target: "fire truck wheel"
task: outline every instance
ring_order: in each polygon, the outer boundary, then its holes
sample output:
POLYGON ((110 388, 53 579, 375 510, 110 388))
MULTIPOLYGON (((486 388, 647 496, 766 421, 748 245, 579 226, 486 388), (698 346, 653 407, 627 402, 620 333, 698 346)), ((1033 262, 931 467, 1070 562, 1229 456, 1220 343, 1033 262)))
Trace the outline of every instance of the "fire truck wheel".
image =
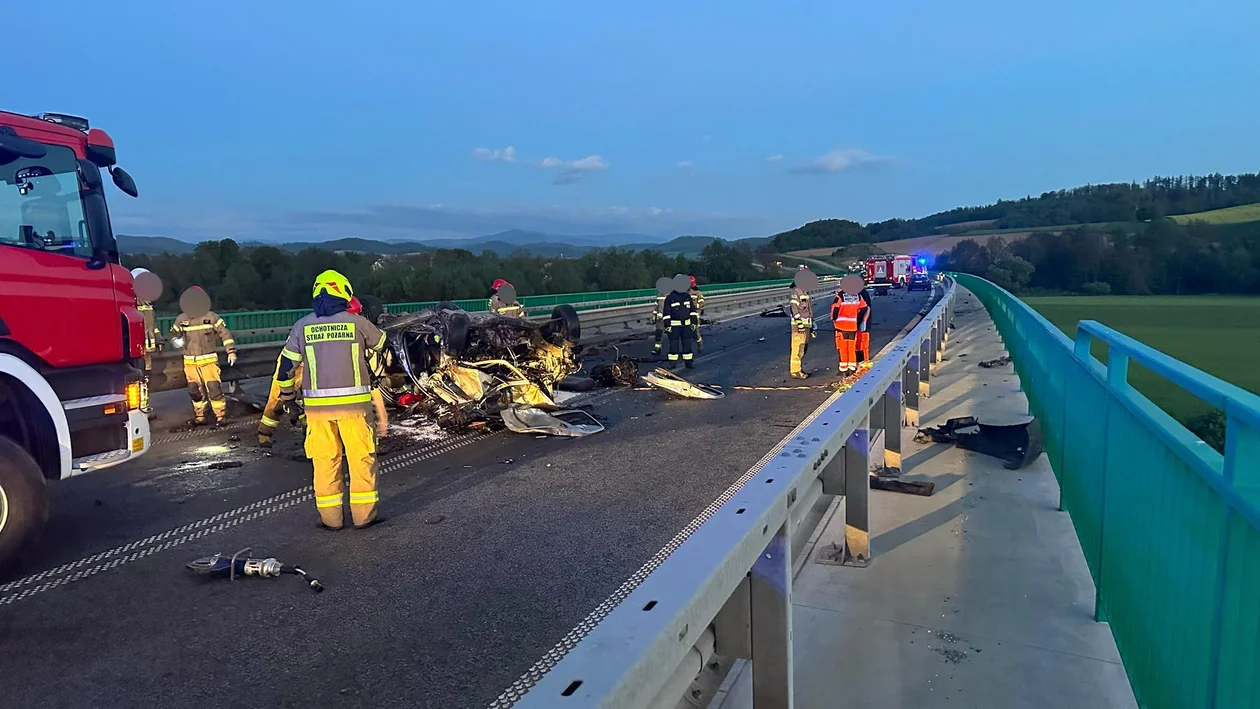
POLYGON ((41 533, 47 520, 49 504, 47 487, 42 473, 35 459, 23 448, 8 438, 0 435, 0 578, 17 565, 20 559, 31 550, 41 533))

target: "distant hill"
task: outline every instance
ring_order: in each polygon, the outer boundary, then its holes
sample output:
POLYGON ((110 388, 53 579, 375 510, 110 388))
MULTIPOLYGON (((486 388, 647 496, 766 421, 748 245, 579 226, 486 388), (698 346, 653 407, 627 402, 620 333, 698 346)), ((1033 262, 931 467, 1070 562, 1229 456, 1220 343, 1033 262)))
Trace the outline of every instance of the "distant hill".
POLYGON ((116 238, 120 252, 127 253, 159 254, 164 253, 181 254, 193 252, 195 244, 167 237, 137 236, 117 234, 116 238))

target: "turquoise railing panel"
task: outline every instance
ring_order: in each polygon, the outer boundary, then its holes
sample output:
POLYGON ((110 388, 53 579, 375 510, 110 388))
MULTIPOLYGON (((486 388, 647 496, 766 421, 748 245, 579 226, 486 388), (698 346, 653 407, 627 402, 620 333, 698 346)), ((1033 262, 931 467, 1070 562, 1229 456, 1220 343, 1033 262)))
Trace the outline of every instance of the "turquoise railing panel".
POLYGON ((1109 623, 1140 707, 1156 709, 1260 707, 1260 397, 1189 366, 1098 322, 1081 321, 1074 341, 1014 295, 983 279, 961 273, 955 278, 984 304, 1002 337, 1045 438, 1047 453, 1060 485, 1061 505, 1070 515, 1096 586, 1096 617, 1109 623), (1129 362, 1140 365, 1226 413, 1225 454, 1218 453, 1127 383, 1129 362), (1095 340, 1107 344, 1106 364, 1090 354, 1095 340))

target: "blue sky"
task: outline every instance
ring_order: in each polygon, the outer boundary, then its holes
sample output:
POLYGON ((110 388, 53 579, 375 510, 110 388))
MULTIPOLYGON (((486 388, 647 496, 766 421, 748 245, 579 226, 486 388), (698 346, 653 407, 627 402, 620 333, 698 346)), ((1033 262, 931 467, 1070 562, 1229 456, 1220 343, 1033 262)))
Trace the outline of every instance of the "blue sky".
POLYGON ((473 236, 517 227, 572 235, 606 233, 764 235, 823 217, 878 221, 1094 182, 1138 180, 1157 174, 1255 171, 1260 168, 1260 62, 1255 48, 1260 8, 1254 0, 1120 2, 1115 0, 900 2, 556 2, 234 2, 39 0, 7 10, 35 41, 28 55, 12 52, 0 107, 23 112, 60 111, 85 115, 116 138, 121 163, 138 179, 142 199, 112 198, 117 231, 126 233, 272 240, 473 236))

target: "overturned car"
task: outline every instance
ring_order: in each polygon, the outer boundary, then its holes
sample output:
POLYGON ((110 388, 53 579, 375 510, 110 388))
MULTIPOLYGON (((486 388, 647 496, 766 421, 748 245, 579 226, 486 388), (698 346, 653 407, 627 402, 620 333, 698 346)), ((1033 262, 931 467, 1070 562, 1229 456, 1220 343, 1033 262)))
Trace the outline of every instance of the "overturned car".
POLYGON ((376 368, 380 378, 378 386, 387 404, 407 414, 425 414, 446 430, 459 431, 497 419, 504 409, 530 407, 545 410, 558 409, 553 397, 557 383, 582 369, 577 347, 581 323, 572 305, 557 305, 547 320, 532 320, 486 312, 469 313, 446 301, 433 308, 406 314, 383 313, 375 319, 387 336, 387 348, 376 368))

